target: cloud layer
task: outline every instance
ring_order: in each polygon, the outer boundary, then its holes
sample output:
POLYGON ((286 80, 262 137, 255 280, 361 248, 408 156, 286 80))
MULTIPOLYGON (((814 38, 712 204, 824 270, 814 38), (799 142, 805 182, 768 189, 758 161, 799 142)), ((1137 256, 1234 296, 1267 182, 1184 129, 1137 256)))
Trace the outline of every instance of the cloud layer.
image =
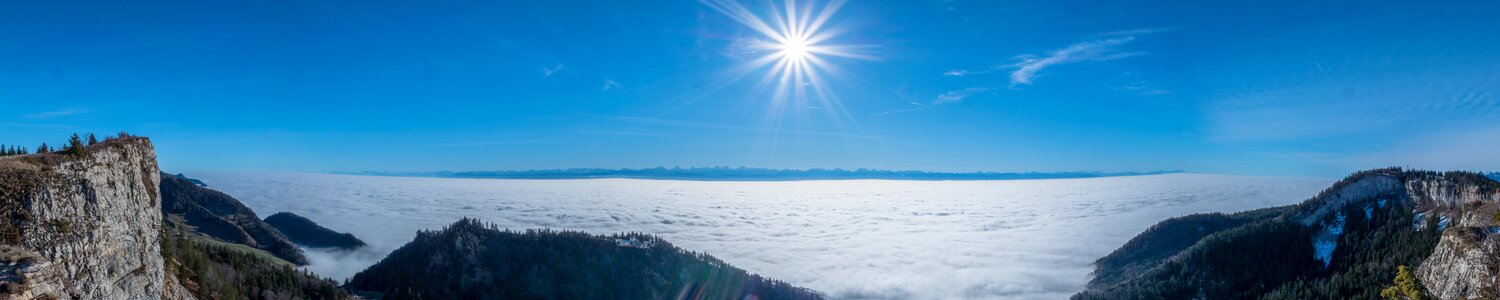
POLYGON ((378 177, 296 173, 213 173, 190 174, 235 197, 263 215, 286 210, 305 216, 335 230, 351 232, 372 245, 368 252, 340 253, 309 252, 313 271, 340 279, 351 275, 412 238, 416 230, 439 228, 465 215, 513 229, 544 227, 581 230, 599 234, 629 231, 657 234, 686 249, 706 252, 747 270, 825 292, 836 298, 915 299, 1061 299, 1084 287, 1092 262, 1159 220, 1195 212, 1234 211, 1299 202, 1327 185, 1331 180, 1181 174, 1088 179, 993 181, 897 181, 875 180, 775 182, 711 182, 609 179, 591 180, 508 180, 378 177))

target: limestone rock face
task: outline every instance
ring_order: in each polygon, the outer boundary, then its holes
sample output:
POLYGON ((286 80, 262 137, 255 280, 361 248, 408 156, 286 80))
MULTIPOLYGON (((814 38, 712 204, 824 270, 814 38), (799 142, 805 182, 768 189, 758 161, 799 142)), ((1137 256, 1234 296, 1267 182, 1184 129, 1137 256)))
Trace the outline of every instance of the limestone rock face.
POLYGON ((158 186, 160 178, 153 146, 148 139, 128 137, 89 146, 82 154, 50 153, 0 158, 0 223, 0 244, 36 254, 34 259, 22 258, 0 263, 9 274, 0 277, 0 285, 5 285, 10 298, 107 299, 162 299, 164 291, 181 287, 165 287, 163 264, 158 236, 162 226, 158 186))
POLYGON ((1446 232, 1432 254, 1418 267, 1416 275, 1428 290, 1430 295, 1437 299, 1492 299, 1496 292, 1497 258, 1500 258, 1500 244, 1495 236, 1477 238, 1473 235, 1463 233, 1464 229, 1455 228, 1446 232))
POLYGON ((1466 180, 1455 178, 1424 178, 1406 181, 1407 193, 1424 205, 1425 215, 1437 217, 1440 225, 1445 227, 1442 238, 1433 251, 1417 269, 1417 276, 1434 299, 1492 299, 1500 296, 1500 281, 1496 281, 1500 273, 1500 223, 1495 212, 1500 211, 1500 185, 1477 178, 1466 180))

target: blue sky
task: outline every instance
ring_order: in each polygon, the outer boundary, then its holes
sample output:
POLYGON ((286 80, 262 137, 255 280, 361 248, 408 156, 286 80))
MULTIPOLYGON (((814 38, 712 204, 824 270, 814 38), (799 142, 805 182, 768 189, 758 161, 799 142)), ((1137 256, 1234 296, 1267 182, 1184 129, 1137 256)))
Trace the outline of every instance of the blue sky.
POLYGON ((1213 1, 1081 2, 1047 1, 852 1, 827 10, 829 2, 794 2, 802 13, 831 11, 815 45, 851 56, 813 52, 815 81, 793 81, 792 90, 820 91, 801 97, 778 91, 773 67, 749 68, 757 58, 776 55, 776 42, 733 16, 742 11, 763 19, 785 14, 785 2, 605 1, 465 1, 440 4, 406 1, 151 1, 127 2, 21 1, 0 13, 0 144, 58 142, 71 132, 130 132, 154 138, 164 170, 436 171, 593 167, 723 166, 915 169, 937 171, 1116 171, 1174 169, 1229 174, 1336 176, 1358 169, 1394 165, 1442 169, 1500 169, 1500 9, 1500 2, 1399 3, 1362 1, 1275 1, 1235 4, 1213 1))

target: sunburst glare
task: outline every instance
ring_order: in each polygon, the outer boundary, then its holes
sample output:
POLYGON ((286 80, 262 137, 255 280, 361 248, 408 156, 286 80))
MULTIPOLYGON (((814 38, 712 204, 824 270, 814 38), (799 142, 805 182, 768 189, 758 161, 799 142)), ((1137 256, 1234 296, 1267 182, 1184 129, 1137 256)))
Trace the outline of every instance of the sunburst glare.
POLYGON ((728 0, 702 0, 706 5, 759 33, 748 49, 760 55, 739 66, 741 71, 766 71, 759 84, 771 93, 771 107, 767 117, 774 121, 779 120, 780 115, 792 109, 811 107, 826 108, 837 115, 841 124, 848 119, 842 104, 826 83, 826 78, 839 78, 843 72, 827 58, 835 57, 870 60, 875 58, 860 51, 871 46, 830 44, 843 30, 836 30, 828 26, 829 21, 845 2, 841 0, 829 1, 819 7, 812 1, 787 0, 779 7, 770 4, 764 16, 755 13, 737 2, 728 0))

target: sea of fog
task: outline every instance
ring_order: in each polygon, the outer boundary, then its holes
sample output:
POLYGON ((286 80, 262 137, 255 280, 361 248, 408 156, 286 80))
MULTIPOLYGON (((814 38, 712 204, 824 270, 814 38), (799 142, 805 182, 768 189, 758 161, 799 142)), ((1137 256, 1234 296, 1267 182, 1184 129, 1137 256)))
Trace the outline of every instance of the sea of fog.
POLYGON ((1198 212, 1231 212, 1300 202, 1332 183, 1333 179, 1284 178, 1183 174, 1080 179, 989 181, 907 181, 873 180, 761 182, 646 180, 628 179, 520 180, 383 177, 298 173, 188 173, 237 198, 263 216, 284 210, 300 214, 335 230, 351 232, 372 245, 359 252, 309 252, 312 272, 340 279, 348 277, 410 240, 418 230, 439 228, 461 217, 476 217, 511 229, 540 228, 572 229, 601 234, 630 231, 658 234, 681 248, 705 252, 746 270, 821 291, 836 298, 947 299, 1061 299, 1081 289, 1089 278, 1092 261, 1112 251, 1139 232, 1162 219, 1198 212))

